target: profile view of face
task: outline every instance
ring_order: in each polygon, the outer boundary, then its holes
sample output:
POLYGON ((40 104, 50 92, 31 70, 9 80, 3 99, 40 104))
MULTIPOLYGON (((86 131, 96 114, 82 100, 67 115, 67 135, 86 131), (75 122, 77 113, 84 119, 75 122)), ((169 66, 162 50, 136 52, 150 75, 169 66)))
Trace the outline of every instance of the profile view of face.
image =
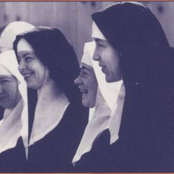
POLYGON ((93 68, 88 65, 84 63, 81 63, 80 72, 79 76, 75 79, 74 83, 79 86, 80 91, 82 94, 82 104, 86 107, 92 108, 94 107, 96 102, 97 86, 98 86, 95 74, 93 68))
POLYGON ((0 104, 3 108, 7 109, 11 109, 15 107, 19 101, 21 97, 18 90, 18 82, 16 78, 9 72, 9 74, 4 74, 4 68, 7 72, 8 70, 4 67, 0 66, 0 104), (10 74, 12 75, 9 75, 10 74))
POLYGON ((93 56, 93 60, 98 61, 99 63, 99 65, 102 69, 102 71, 105 75, 107 83, 114 82, 121 80, 121 75, 120 60, 120 56, 117 50, 116 51, 108 41, 97 38, 94 38, 96 45, 95 51, 93 56))
POLYGON ((21 74, 22 74, 24 78, 27 83, 27 87, 33 89, 40 89, 40 88, 43 84, 46 77, 46 68, 35 54, 33 49, 29 43, 23 39, 22 39, 18 42, 17 49, 17 54, 19 66, 19 70, 21 74))

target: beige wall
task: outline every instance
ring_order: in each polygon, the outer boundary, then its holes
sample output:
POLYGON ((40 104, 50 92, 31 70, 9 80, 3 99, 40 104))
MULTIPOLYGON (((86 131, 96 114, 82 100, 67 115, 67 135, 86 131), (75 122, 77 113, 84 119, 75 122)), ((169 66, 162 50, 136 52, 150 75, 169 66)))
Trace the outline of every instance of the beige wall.
POLYGON ((0 2, 0 25, 1 27, 13 21, 17 20, 21 20, 29 22, 37 26, 47 26, 59 28, 63 32, 73 45, 77 54, 79 59, 81 59, 83 48, 84 43, 91 40, 91 26, 92 22, 91 18, 91 14, 101 9, 101 2, 95 2, 95 6, 92 5, 91 2, 81 3, 83 2, 72 2, 66 3, 68 2, 0 2))
MULTIPOLYGON (((107 6, 113 4, 113 2, 95 2, 95 6, 90 2, 83 3, 81 2, 0 2, 0 27, 4 26, 10 22, 17 20, 23 20, 31 23, 38 26, 43 25, 60 28, 63 32, 71 42, 75 49, 80 61, 82 55, 84 43, 91 40, 91 25, 92 21, 91 18, 91 14, 101 9, 103 9, 107 6)), ((174 2, 148 2, 150 3, 145 2, 158 18, 162 24, 171 45, 174 46, 174 2), (164 12, 160 13, 158 9, 162 6, 164 12)))

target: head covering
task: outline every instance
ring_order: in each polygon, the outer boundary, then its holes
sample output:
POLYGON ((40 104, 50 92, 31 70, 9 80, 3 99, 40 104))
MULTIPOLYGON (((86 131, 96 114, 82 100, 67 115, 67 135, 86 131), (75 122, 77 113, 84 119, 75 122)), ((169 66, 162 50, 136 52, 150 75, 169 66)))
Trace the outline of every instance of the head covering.
POLYGON ((92 62, 90 54, 90 52, 87 48, 87 44, 89 43, 85 43, 84 48, 84 53, 82 57, 81 63, 84 63, 89 66, 93 68, 92 62))
MULTIPOLYGON (((114 83, 107 83, 105 79, 105 76, 101 70, 97 62, 93 61, 92 62, 97 79, 98 83, 98 91, 96 99, 96 104, 89 121, 87 125, 79 146, 73 159, 72 162, 75 166, 75 163, 81 159, 82 155, 83 155, 91 150, 94 142, 106 129, 109 129, 111 135, 110 140, 111 144, 115 142, 119 137, 118 135, 120 126, 123 107, 125 94, 125 91, 122 79, 118 82, 114 83)), ((90 42, 85 44, 84 52, 88 52, 90 56, 89 58, 92 59, 94 52, 95 48, 95 44, 94 42, 90 42)))
POLYGON ((5 75, 12 75, 4 66, 0 64, 0 74, 5 75))
POLYGON ((93 22, 92 27, 92 38, 100 38, 102 40, 107 40, 98 27, 95 23, 96 22, 93 22))
POLYGON ((0 55, 0 65, 4 66, 7 70, 6 69, 5 74, 10 74, 16 77, 16 78, 18 82, 18 89, 21 96, 21 98, 19 102, 16 106, 15 108, 9 109, 5 109, 4 116, 2 122, 0 126, 0 135, 1 133, 0 140, 0 153, 4 151, 15 147, 18 139, 21 135, 22 137, 26 152, 26 157, 28 154, 28 114, 27 93, 27 89, 26 84, 22 76, 19 72, 18 69, 18 65, 14 51, 10 50, 12 51, 7 51, 1 54, 0 55))
POLYGON ((16 21, 14 22, 13 22, 7 25, 5 29, 3 31, 0 37, 0 46, 3 52, 3 50, 9 50, 13 49, 13 43, 16 38, 17 35, 31 30, 35 28, 34 27, 33 25, 26 22, 20 21, 16 21))
POLYGON ((125 85, 129 84, 130 85, 138 84, 142 83, 150 86, 158 81, 155 80, 157 75, 160 71, 157 70, 160 66, 156 66, 157 63, 162 64, 164 59, 163 53, 168 51, 169 47, 169 44, 166 37, 164 32, 158 20, 148 8, 144 5, 140 3, 128 2, 118 2, 113 5, 100 12, 95 13, 91 16, 93 20, 109 43, 118 51, 122 53, 120 61, 121 69, 124 82, 125 85), (148 66, 148 71, 146 70, 148 66))

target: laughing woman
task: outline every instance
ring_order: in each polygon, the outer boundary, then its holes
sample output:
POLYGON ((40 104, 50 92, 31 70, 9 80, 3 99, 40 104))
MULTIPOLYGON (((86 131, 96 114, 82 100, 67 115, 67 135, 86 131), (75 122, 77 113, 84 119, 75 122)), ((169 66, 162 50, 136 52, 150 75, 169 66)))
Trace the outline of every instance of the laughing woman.
POLYGON ((29 155, 28 159, 29 167, 29 172, 66 172, 73 171, 73 166, 71 165, 71 161, 76 150, 84 129, 86 121, 85 120, 85 114, 87 119, 87 110, 82 107, 79 91, 73 82, 79 71, 77 58, 73 49, 63 34, 57 29, 42 27, 40 27, 30 32, 18 36, 14 43, 14 47, 19 63, 19 70, 26 80, 28 88, 36 90, 38 98, 35 110, 32 128, 30 132, 29 147, 29 155))

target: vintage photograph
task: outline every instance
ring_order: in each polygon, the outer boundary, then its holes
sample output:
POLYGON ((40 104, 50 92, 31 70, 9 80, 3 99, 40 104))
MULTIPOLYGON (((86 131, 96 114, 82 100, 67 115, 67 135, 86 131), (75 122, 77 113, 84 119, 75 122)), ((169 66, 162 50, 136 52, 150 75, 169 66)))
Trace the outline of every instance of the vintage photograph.
POLYGON ((67 2, 0 2, 0 173, 6 172, 13 173, 30 173, 34 172, 39 173, 52 172, 74 173, 133 172, 174 172, 174 2, 95 2, 81 1, 67 2))

